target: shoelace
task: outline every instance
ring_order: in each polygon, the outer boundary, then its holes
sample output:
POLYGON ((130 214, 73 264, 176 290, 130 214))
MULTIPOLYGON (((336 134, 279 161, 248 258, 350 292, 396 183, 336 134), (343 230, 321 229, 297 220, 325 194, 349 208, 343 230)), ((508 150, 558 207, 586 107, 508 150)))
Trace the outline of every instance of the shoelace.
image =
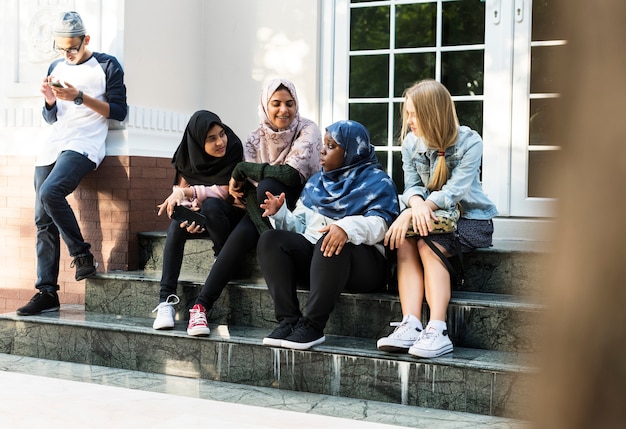
MULTIPOLYGON (((70 268, 75 268, 77 264, 78 265, 80 266, 84 265, 86 258, 86 256, 81 256, 83 257, 76 257, 75 260, 74 258, 70 264, 70 268)), ((99 265, 97 261, 94 261, 93 264, 93 265, 96 269, 99 265)))
POLYGON ((203 311, 199 310, 195 310, 194 309, 190 310, 190 320, 189 324, 190 326, 194 326, 201 325, 206 326, 208 325, 206 317, 206 315, 203 311))
POLYGON ((180 300, 177 295, 171 294, 166 299, 166 301, 161 303, 152 311, 153 313, 158 311, 160 315, 160 313, 166 311, 166 309, 169 311, 168 307, 171 306, 178 304, 180 300))
POLYGON ((165 302, 163 302, 156 306, 152 312, 158 311, 159 313, 160 314, 167 309, 169 311, 168 307, 170 307, 179 303, 181 299, 176 296, 177 295, 172 294, 165 299, 165 302))
POLYGON ((391 322, 389 326, 396 327, 392 334, 389 336, 394 337, 400 337, 406 332, 413 329, 417 331, 418 333, 421 332, 419 329, 413 327, 407 322, 391 322))
POLYGON ((73 259, 71 263, 70 264, 70 268, 75 268, 77 264, 80 265, 82 265, 84 260, 84 257, 78 257, 74 259, 73 259))
POLYGON ((436 329, 430 328, 431 329, 424 330, 421 335, 419 339, 422 342, 427 343, 431 343, 435 341, 436 339, 440 334, 436 329))
POLYGON ((310 323, 306 320, 302 321, 299 321, 293 329, 292 334, 295 337, 302 337, 310 328, 310 323))

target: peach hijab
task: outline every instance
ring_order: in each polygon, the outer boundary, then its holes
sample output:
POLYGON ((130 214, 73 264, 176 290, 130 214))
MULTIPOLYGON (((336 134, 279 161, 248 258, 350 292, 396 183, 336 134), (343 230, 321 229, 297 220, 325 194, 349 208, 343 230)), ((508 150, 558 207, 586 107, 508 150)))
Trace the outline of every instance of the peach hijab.
POLYGON ((301 117, 299 113, 299 104, 294 83, 280 78, 270 81, 262 91, 259 108, 260 126, 249 135, 244 144, 244 160, 249 162, 266 163, 273 165, 289 165, 299 172, 303 183, 311 176, 320 170, 320 153, 322 145, 322 137, 318 126, 311 120, 301 117), (281 85, 288 89, 296 104, 296 116, 287 129, 279 130, 274 127, 269 118, 267 111, 267 105, 272 95, 281 85))

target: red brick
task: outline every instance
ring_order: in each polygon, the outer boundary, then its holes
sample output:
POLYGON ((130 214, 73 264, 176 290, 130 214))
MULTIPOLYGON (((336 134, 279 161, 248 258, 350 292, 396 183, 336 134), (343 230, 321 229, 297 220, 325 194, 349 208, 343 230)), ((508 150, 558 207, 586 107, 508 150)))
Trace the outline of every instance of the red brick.
MULTIPOLYGON (((136 233, 140 231, 166 230, 170 221, 164 216, 159 218, 156 214, 158 205, 168 196, 171 188, 173 172, 169 158, 116 156, 106 157, 99 169, 89 174, 73 194, 68 197, 68 202, 75 211, 85 239, 91 243, 94 254, 102 264, 102 269, 121 269, 136 268, 138 247, 136 233)), ((32 187, 34 157, 0 157, 0 250, 7 258, 0 265, 0 284, 12 286, 0 288, 0 307, 14 309, 24 304, 33 295, 36 269, 34 211, 34 191, 32 187), (7 290, 17 291, 8 295, 7 290)), ((81 302, 84 298, 84 282, 75 282, 74 277, 75 270, 69 266, 72 260, 62 242, 61 270, 59 281, 63 291, 72 302, 81 302)))
POLYGON ((130 164, 131 168, 134 167, 156 167, 157 165, 158 160, 157 158, 149 157, 132 157, 130 161, 130 164))

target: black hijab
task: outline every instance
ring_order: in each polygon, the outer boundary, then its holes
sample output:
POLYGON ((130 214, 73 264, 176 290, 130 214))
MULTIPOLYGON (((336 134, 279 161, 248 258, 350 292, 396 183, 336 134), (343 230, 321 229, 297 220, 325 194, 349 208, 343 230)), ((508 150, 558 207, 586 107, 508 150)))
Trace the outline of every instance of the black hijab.
POLYGON ((181 141, 172 158, 172 164, 176 170, 175 185, 178 184, 179 174, 191 185, 224 185, 228 184, 232 171, 236 164, 243 160, 243 152, 241 140, 229 127, 222 123, 221 119, 214 113, 204 110, 199 110, 190 118, 181 141), (228 142, 225 155, 220 158, 209 155, 204 150, 206 136, 212 126, 218 124, 225 130, 228 142))

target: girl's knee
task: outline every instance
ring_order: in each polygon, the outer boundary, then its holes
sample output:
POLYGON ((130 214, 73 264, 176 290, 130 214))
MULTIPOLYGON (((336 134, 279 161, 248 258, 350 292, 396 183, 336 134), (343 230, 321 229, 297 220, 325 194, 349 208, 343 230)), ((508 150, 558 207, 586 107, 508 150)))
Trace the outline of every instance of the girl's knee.
POLYGON ((263 249, 267 247, 273 243, 275 243, 276 237, 278 231, 271 229, 273 230, 268 230, 261 234, 258 241, 257 245, 257 249, 263 249))

